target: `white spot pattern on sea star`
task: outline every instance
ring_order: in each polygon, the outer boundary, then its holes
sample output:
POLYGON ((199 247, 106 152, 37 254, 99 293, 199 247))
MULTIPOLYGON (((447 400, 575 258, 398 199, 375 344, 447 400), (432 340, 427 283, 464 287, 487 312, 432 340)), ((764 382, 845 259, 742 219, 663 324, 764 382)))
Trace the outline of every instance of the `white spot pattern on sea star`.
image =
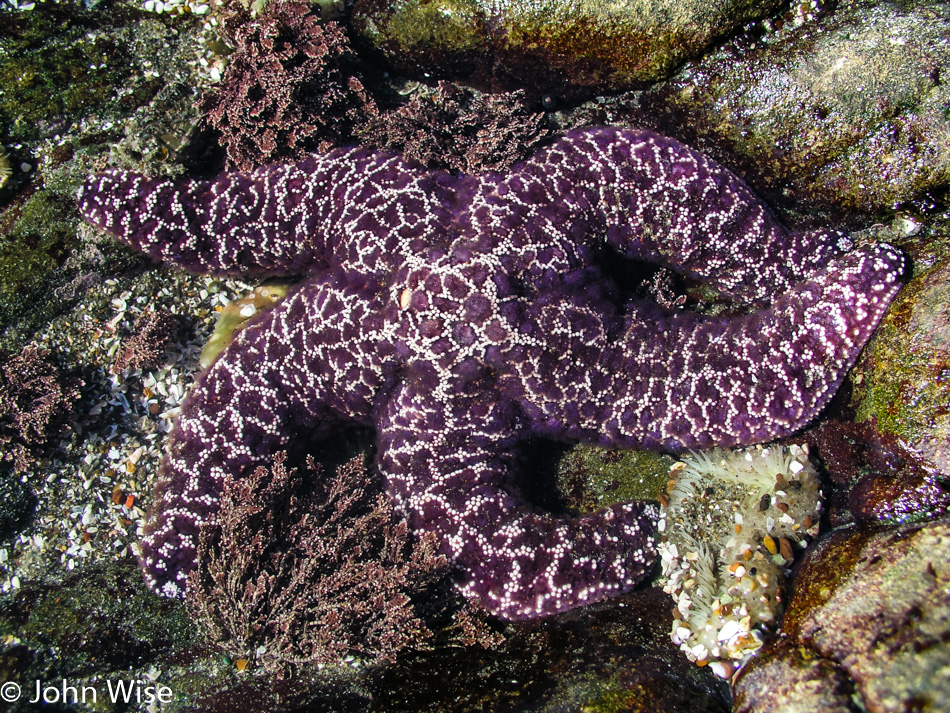
POLYGON ((672 450, 755 443, 790 433, 808 422, 830 398, 899 287, 904 258, 886 244, 853 249, 847 236, 831 231, 791 233, 783 228, 740 180, 702 155, 651 132, 603 128, 573 131, 506 175, 455 176, 411 166, 398 157, 354 148, 208 181, 174 182, 115 171, 88 179, 79 202, 86 219, 155 257, 197 272, 308 273, 303 286, 241 332, 191 393, 170 444, 141 556, 149 585, 165 594, 180 595, 195 556, 198 527, 215 518, 224 473, 247 473, 291 442, 347 418, 377 427, 379 465, 390 495, 417 533, 434 532, 459 570, 459 589, 501 617, 525 618, 563 611, 631 588, 655 560, 654 505, 630 502, 575 520, 539 513, 507 489, 520 441, 535 436, 672 450), (752 307, 748 315, 723 319, 623 299, 601 265, 618 255, 662 264, 752 307))

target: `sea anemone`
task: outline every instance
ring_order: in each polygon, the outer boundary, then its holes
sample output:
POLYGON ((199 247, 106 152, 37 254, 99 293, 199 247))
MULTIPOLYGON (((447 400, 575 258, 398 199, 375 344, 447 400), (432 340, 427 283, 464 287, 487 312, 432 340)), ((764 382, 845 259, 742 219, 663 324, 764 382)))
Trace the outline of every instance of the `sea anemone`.
POLYGON ((711 666, 718 675, 728 679, 758 649, 781 615, 788 568, 797 554, 817 532, 821 501, 820 482, 804 445, 695 453, 672 466, 660 526, 665 539, 660 545, 663 589, 674 597, 674 625, 670 636, 691 661, 711 666))

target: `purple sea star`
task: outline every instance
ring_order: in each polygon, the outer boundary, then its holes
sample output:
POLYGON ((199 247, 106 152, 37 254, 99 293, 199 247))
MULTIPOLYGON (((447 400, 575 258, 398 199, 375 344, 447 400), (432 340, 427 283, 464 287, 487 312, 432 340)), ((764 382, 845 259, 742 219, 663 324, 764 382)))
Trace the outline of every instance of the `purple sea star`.
POLYGON ((141 555, 147 582, 157 592, 180 597, 194 560, 198 527, 215 518, 224 473, 248 473, 297 438, 344 418, 376 426, 379 466, 389 493, 416 533, 434 531, 457 568, 459 589, 498 616, 513 619, 541 616, 592 602, 631 588, 654 563, 655 505, 629 502, 577 519, 541 514, 506 488, 523 440, 536 436, 630 447, 675 450, 756 443, 791 433, 813 418, 834 392, 898 289, 905 263, 898 250, 883 244, 854 249, 846 236, 835 231, 787 232, 735 175, 678 142, 644 131, 603 128, 573 131, 508 173, 461 176, 418 168, 391 154, 351 148, 209 181, 152 179, 117 170, 89 178, 78 198, 86 219, 155 258, 205 273, 309 273, 309 278, 280 304, 246 328, 200 380, 184 406, 162 470, 141 555), (753 309, 740 317, 711 317, 623 299, 599 265, 605 255, 654 261, 707 284, 753 309))

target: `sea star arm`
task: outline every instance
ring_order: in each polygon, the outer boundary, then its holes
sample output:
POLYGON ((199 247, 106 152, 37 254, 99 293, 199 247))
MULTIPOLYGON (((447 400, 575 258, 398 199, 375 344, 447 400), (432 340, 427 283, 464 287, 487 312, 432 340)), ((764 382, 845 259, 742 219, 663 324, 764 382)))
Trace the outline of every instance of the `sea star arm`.
POLYGON ((830 230, 789 232, 737 176, 707 157, 670 138, 647 131, 606 128, 574 130, 512 172, 473 207, 473 220, 482 235, 497 236, 506 252, 520 250, 523 279, 539 291, 564 280, 563 275, 591 261, 591 252, 608 246, 624 257, 663 265, 741 302, 762 302, 786 290, 853 246, 846 234, 830 230), (552 250, 563 253, 552 259, 552 250))
POLYGON ((224 475, 239 477, 259 465, 269 464, 275 452, 287 447, 294 434, 306 433, 309 439, 318 436, 321 429, 342 419, 370 423, 373 404, 391 366, 392 349, 387 347, 387 329, 371 296, 313 279, 240 332, 218 361, 200 378, 184 405, 160 472, 141 545, 140 559, 147 583, 154 590, 168 596, 181 596, 196 555, 199 527, 217 518, 224 475))
POLYGON ((666 310, 654 305, 636 305, 612 334, 599 312, 562 302, 528 309, 533 321, 548 338, 541 344, 520 345, 518 355, 505 358, 514 371, 500 380, 507 395, 521 403, 537 431, 553 437, 569 437, 619 446, 673 450, 754 444, 787 435, 805 426, 830 400, 900 286, 905 263, 901 252, 884 244, 864 247, 843 255, 767 307, 736 317, 707 317, 690 312, 666 310))
POLYGON ((406 256, 404 252, 436 241, 436 226, 455 199, 457 185, 464 190, 465 180, 456 180, 446 174, 412 167, 397 156, 357 148, 312 155, 297 164, 265 166, 249 173, 227 173, 210 180, 151 178, 123 170, 110 170, 90 177, 79 190, 79 208, 86 220, 156 260, 173 263, 196 274, 294 274, 324 267, 329 263, 342 264, 360 277, 383 273, 406 256))
POLYGON ((465 382, 457 394, 436 385, 432 375, 411 375, 390 401, 379 422, 380 469, 398 506, 407 514, 415 533, 432 532, 438 535, 443 551, 458 567, 458 587, 464 595, 481 603, 490 613, 506 619, 534 618, 591 603, 632 588, 645 575, 655 560, 654 532, 658 511, 653 504, 628 502, 582 518, 557 517, 540 513, 502 486, 510 481, 518 434, 512 423, 515 407, 484 383, 465 382))
POLYGON ((380 467, 392 496, 417 532, 434 532, 458 566, 460 588, 500 616, 519 619, 559 611, 632 587, 654 558, 654 507, 629 503, 577 521, 541 515, 503 486, 515 464, 517 439, 539 435, 671 449, 763 441, 799 428, 827 402, 898 287, 904 260, 889 246, 853 250, 848 238, 832 231, 789 233, 732 173, 674 141, 641 131, 595 129, 572 132, 508 174, 460 177, 412 168, 394 156, 360 150, 337 151, 296 164, 206 181, 173 182, 114 172, 89 179, 79 200, 85 217, 156 258, 199 272, 308 272, 310 282, 242 333, 190 395, 175 433, 143 547, 143 564, 151 586, 178 595, 194 557, 198 526, 216 516, 223 474, 240 475, 285 447, 293 434, 339 416, 377 424, 380 467), (750 315, 723 319, 626 304, 596 261, 605 251, 663 264, 756 307, 750 315))

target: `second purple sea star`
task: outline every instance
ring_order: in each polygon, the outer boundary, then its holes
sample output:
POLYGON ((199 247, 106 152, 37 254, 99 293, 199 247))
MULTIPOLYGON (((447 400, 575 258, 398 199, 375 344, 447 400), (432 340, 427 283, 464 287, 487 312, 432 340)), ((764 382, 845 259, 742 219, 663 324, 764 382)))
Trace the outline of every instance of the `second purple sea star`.
POLYGON ((416 533, 434 532, 458 571, 458 588, 500 617, 515 619, 546 615, 599 600, 632 587, 655 562, 655 506, 631 502, 575 519, 541 513, 507 489, 522 441, 535 436, 608 445, 673 450, 758 443, 804 427, 830 399, 899 288, 905 260, 896 249, 882 244, 853 249, 849 237, 835 231, 787 232, 734 174, 674 140, 643 131, 602 128, 573 131, 508 173, 459 176, 425 170, 390 154, 352 148, 210 181, 152 179, 117 170, 89 178, 78 199, 86 219, 153 257, 201 274, 309 274, 308 279, 279 305, 244 329, 200 381, 184 405, 161 474, 141 552, 148 585, 166 595, 181 596, 195 556, 198 528, 216 517, 224 473, 247 474, 295 440, 347 419, 376 427, 379 465, 390 495, 416 533), (660 263, 754 309, 740 317, 711 317, 624 299, 601 265, 621 257, 660 263))

